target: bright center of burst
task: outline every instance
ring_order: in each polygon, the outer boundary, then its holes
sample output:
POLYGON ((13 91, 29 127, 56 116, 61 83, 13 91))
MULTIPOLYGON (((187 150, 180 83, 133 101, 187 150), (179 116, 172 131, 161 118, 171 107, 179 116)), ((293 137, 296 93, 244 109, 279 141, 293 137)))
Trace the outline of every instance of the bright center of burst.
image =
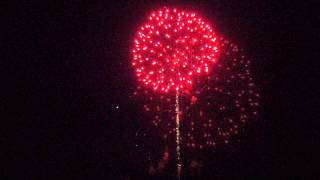
POLYGON ((218 49, 216 40, 217 38, 210 25, 205 22, 198 16, 194 13, 175 9, 163 8, 157 11, 152 12, 145 24, 138 30, 134 42, 134 47, 132 51, 133 55, 133 60, 132 65, 134 66, 138 80, 142 82, 147 86, 151 86, 154 90, 158 90, 166 92, 170 90, 180 90, 187 89, 192 87, 192 80, 195 75, 199 75, 203 73, 208 73, 211 66, 216 60, 218 49))

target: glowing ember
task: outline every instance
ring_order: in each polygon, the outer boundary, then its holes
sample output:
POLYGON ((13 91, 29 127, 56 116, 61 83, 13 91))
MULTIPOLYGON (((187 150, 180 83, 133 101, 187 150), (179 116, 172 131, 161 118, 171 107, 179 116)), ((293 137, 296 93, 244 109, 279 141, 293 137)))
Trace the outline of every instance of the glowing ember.
POLYGON ((204 73, 208 74, 211 68, 211 66, 216 60, 218 50, 216 36, 210 25, 203 21, 201 17, 191 12, 187 12, 176 9, 163 8, 155 12, 153 12, 143 26, 139 30, 136 35, 134 42, 134 47, 132 51, 133 55, 132 65, 134 66, 138 80, 142 82, 147 86, 151 86, 155 90, 166 92, 170 90, 184 90, 191 89, 193 82, 193 77, 204 73))

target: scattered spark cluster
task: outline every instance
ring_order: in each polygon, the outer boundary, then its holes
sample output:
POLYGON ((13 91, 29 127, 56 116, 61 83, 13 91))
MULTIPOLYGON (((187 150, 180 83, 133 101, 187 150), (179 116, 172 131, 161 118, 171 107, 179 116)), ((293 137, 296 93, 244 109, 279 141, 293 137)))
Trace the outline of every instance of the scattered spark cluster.
MULTIPOLYGON (((232 137, 240 132, 244 124, 256 118, 258 114, 260 95, 257 90, 249 67, 251 62, 244 54, 242 50, 236 45, 223 38, 216 39, 220 45, 219 49, 220 53, 219 60, 214 66, 208 66, 213 69, 205 76, 198 76, 192 77, 193 82, 192 89, 187 89, 180 94, 180 106, 182 146, 186 148, 204 149, 205 148, 213 148, 218 144, 229 143, 232 137)), ((143 108, 148 117, 161 133, 163 140, 169 144, 175 141, 175 93, 160 94, 156 91, 139 86, 134 93, 135 97, 144 103, 143 108)))
POLYGON ((193 82, 194 76, 198 76, 204 73, 208 74, 213 63, 215 63, 218 51, 217 38, 210 25, 206 23, 203 19, 194 13, 182 11, 178 9, 161 8, 160 10, 153 12, 143 26, 137 32, 134 42, 134 46, 132 51, 133 57, 132 65, 135 69, 138 80, 146 86, 152 87, 154 90, 168 92, 171 90, 182 90, 191 89, 193 82))

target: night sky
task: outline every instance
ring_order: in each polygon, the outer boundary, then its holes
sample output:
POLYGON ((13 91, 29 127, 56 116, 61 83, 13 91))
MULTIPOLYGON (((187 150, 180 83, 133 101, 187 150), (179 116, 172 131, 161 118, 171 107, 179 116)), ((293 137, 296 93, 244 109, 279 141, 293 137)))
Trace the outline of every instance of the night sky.
MULTIPOLYGON (((1 131, 1 141, 5 142, 5 148, 1 150, 1 156, 8 161, 2 161, 4 179, 151 179, 147 171, 149 153, 157 161, 162 154, 155 128, 148 125, 138 102, 130 98, 136 86, 135 78, 130 62, 132 57, 130 53, 135 32, 150 11, 159 7, 170 6, 194 10, 208 19, 214 24, 218 32, 240 45, 252 59, 252 70, 257 85, 261 92, 261 108, 258 120, 246 125, 244 132, 237 137, 235 142, 225 146, 220 146, 213 151, 204 153, 194 152, 205 158, 204 166, 198 178, 207 179, 244 179, 259 177, 289 179, 293 177, 319 177, 316 148, 319 144, 320 133, 317 129, 317 100, 318 94, 316 76, 319 69, 316 62, 319 58, 318 43, 316 39, 308 36, 319 37, 319 29, 314 22, 319 21, 319 15, 315 13, 316 4, 302 2, 222 1, 179 1, 172 3, 159 3, 148 1, 126 1, 118 0, 113 2, 101 1, 76 1, 29 3, 5 4, 2 19, 4 27, 1 39, 1 48, 7 63, 1 67, 5 69, 1 101, 5 106, 5 116, 1 119, 3 124, 11 126, 1 131)), ((167 179, 174 173, 174 165, 167 173, 167 179)), ((183 178, 191 179, 190 175, 183 178)))

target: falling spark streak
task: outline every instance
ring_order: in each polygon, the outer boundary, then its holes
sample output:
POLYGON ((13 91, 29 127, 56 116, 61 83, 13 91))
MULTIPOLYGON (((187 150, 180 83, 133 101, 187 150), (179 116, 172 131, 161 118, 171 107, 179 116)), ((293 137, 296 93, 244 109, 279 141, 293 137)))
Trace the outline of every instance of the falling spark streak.
POLYGON ((180 114, 179 109, 179 91, 177 91, 176 94, 176 107, 175 111, 176 115, 176 142, 177 146, 176 144, 177 158, 177 174, 179 180, 180 178, 181 168, 182 166, 180 154, 180 119, 179 112, 180 114))

